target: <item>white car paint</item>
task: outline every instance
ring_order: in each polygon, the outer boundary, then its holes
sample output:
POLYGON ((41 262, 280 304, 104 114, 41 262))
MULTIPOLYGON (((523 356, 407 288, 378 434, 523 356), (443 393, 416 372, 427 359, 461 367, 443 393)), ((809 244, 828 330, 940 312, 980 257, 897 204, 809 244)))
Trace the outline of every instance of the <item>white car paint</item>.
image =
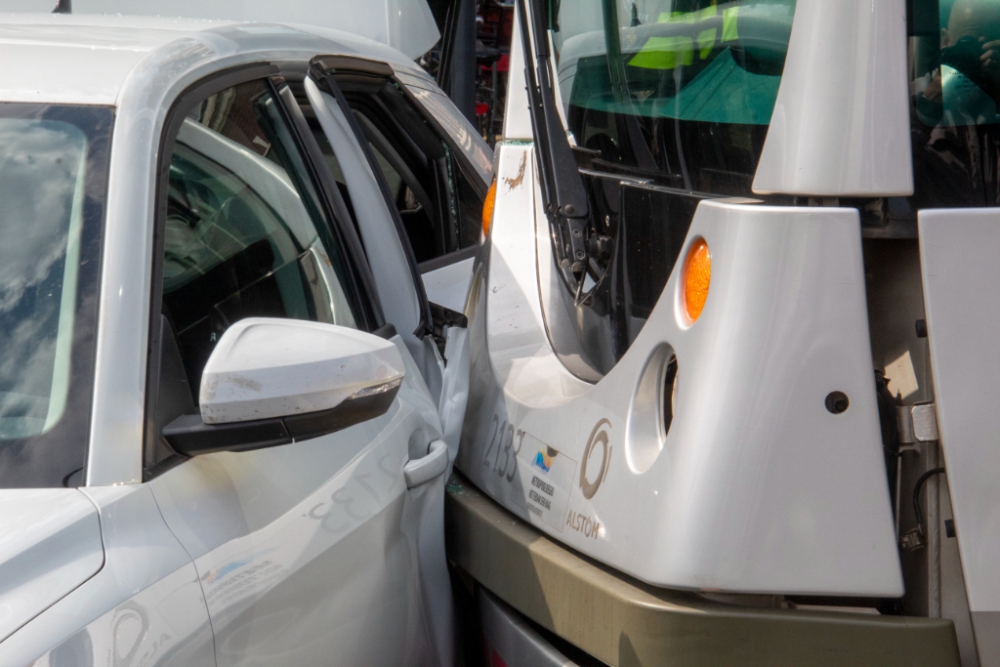
POLYGON ((305 89, 319 121, 336 154, 352 160, 358 166, 352 170, 346 170, 344 176, 353 201, 357 202, 356 211, 361 229, 361 235, 366 247, 380 248, 380 256, 383 260, 372 265, 373 276, 380 293, 385 294, 384 307, 397 315, 395 322, 416 356, 421 351, 420 344, 411 333, 418 328, 421 313, 417 293, 409 272, 405 250, 399 242, 395 231, 377 223, 389 218, 390 213, 359 145, 349 127, 345 116, 333 98, 319 91, 314 82, 306 80, 305 89))
POLYGON ((75 489, 46 489, 12 490, 0 490, 0 643, 22 625, 63 597, 96 573, 105 562, 101 542, 101 530, 96 508, 86 495, 75 489))
POLYGON ((211 628, 201 587, 194 565, 162 518, 149 485, 81 489, 100 515, 104 562, 100 570, 0 644, 0 663, 46 667, 106 664, 110 657, 113 664, 146 664, 161 667, 210 667, 216 665, 211 628))
MULTIPOLYGON (((198 456, 143 484, 142 441, 157 154, 168 110, 180 93, 203 78, 230 67, 261 62, 297 63, 301 71, 316 54, 343 54, 383 60, 428 90, 435 88, 414 63, 400 53, 366 39, 327 29, 209 21, 101 16, 0 16, 0 55, 20 65, 0 71, 0 100, 116 105, 104 230, 99 331, 86 487, 51 491, 7 490, 0 493, 0 533, 5 536, 0 567, 12 570, 0 598, 13 614, 0 620, 0 663, 49 665, 118 663, 159 665, 298 664, 451 664, 451 600, 443 537, 443 474, 449 463, 441 414, 451 414, 454 444, 465 407, 440 408, 402 336, 376 346, 375 354, 390 354, 393 378, 405 374, 397 399, 387 414, 343 431, 279 448, 198 456), (48 561, 25 562, 24 555, 50 544, 60 545, 48 561), (35 515, 19 510, 30 503, 35 515)), ((224 161, 239 160, 236 151, 206 144, 188 127, 180 138, 224 161)), ((464 336, 448 331, 448 357, 454 369, 463 369, 464 336)), ((263 161, 243 154, 244 167, 266 181, 263 161)), ((388 237, 386 218, 372 218, 365 233, 388 237)), ((455 370, 433 380, 463 389, 455 370)), ((275 190, 264 199, 296 206, 275 190)))
POLYGON ((286 0, 281 3, 248 2, 244 0, 215 0, 208 2, 192 0, 76 0, 72 7, 74 14, 122 14, 230 20, 245 23, 264 23, 299 24, 332 28, 371 39, 389 45, 412 59, 417 58, 434 46, 440 36, 432 14, 425 0, 366 0, 362 4, 352 0, 286 0))
POLYGON ((350 328, 322 323, 268 318, 245 318, 229 327, 220 339, 204 369, 201 382, 199 403, 203 422, 207 424, 246 421, 333 409, 355 394, 398 385, 405 374, 403 360, 395 346, 390 342, 350 328))

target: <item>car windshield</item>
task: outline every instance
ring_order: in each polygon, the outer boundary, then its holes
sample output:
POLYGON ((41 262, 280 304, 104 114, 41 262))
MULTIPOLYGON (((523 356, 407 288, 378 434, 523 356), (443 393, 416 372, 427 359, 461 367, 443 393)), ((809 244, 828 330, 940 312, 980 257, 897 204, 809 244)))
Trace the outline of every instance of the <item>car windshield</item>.
POLYGON ((0 251, 0 486, 57 486, 78 483, 86 452, 93 354, 93 332, 96 313, 96 285, 108 139, 113 114, 110 109, 95 107, 76 108, 59 105, 0 104, 0 251))
POLYGON ((549 17, 557 69, 558 87, 569 128, 579 146, 594 157, 594 167, 649 177, 663 185, 719 194, 751 195, 750 186, 775 103, 791 29, 795 0, 562 0, 552 0, 549 17))

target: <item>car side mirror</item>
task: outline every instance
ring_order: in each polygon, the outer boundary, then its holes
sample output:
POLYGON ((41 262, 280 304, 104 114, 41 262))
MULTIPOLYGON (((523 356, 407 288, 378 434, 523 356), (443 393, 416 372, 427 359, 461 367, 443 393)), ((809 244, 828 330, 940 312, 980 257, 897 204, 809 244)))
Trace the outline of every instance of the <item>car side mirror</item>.
POLYGON ((163 436, 176 452, 188 456, 221 451, 243 451, 286 444, 332 433, 385 414, 391 405, 406 373, 403 359, 395 345, 374 335, 341 326, 290 319, 246 318, 231 326, 222 336, 204 368, 200 388, 200 415, 183 415, 164 427, 163 436))

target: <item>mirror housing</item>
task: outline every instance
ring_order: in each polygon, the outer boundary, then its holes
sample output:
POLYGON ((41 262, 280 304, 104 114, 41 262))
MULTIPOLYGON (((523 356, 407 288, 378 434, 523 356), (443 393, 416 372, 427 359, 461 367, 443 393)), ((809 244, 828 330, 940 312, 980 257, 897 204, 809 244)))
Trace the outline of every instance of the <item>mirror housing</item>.
POLYGON ((200 384, 200 414, 179 417, 164 428, 163 436, 175 451, 186 456, 222 451, 243 451, 285 444, 332 433, 385 414, 391 405, 405 376, 405 365, 396 345, 379 337, 342 326, 288 319, 246 318, 227 329, 206 364, 200 384))

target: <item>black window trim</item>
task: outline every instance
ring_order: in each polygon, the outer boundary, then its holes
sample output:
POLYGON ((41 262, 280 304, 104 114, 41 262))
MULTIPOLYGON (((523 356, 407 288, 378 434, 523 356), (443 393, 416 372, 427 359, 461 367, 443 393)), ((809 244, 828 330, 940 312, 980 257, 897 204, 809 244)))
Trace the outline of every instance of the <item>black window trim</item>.
POLYGON ((328 169, 317 168, 313 154, 319 150, 312 139, 304 139, 301 127, 289 111, 289 98, 294 105, 294 96, 286 97, 275 83, 274 78, 281 80, 282 69, 272 62, 257 62, 223 69, 208 75, 188 87, 176 97, 168 111, 162 127, 156 160, 154 226, 151 287, 149 305, 142 449, 143 481, 149 481, 187 459, 176 454, 147 466, 148 453, 155 451, 158 438, 156 431, 156 411, 159 395, 159 359, 162 342, 160 332, 165 244, 165 233, 170 162, 181 126, 192 109, 207 97, 238 85, 258 80, 265 82, 290 130, 315 185, 331 227, 329 231, 339 242, 349 269, 348 296, 359 303, 360 329, 371 333, 385 327, 381 307, 367 260, 344 202, 339 198, 339 208, 330 192, 332 177, 328 169))
POLYGON ((297 102, 291 89, 281 75, 269 77, 269 83, 280 110, 286 121, 317 188, 328 218, 334 225, 334 232, 358 275, 355 279, 359 284, 351 286, 363 296, 360 304, 366 321, 363 330, 371 332, 385 325, 385 319, 369 262, 347 206, 335 182, 334 177, 309 129, 308 123, 297 102))

